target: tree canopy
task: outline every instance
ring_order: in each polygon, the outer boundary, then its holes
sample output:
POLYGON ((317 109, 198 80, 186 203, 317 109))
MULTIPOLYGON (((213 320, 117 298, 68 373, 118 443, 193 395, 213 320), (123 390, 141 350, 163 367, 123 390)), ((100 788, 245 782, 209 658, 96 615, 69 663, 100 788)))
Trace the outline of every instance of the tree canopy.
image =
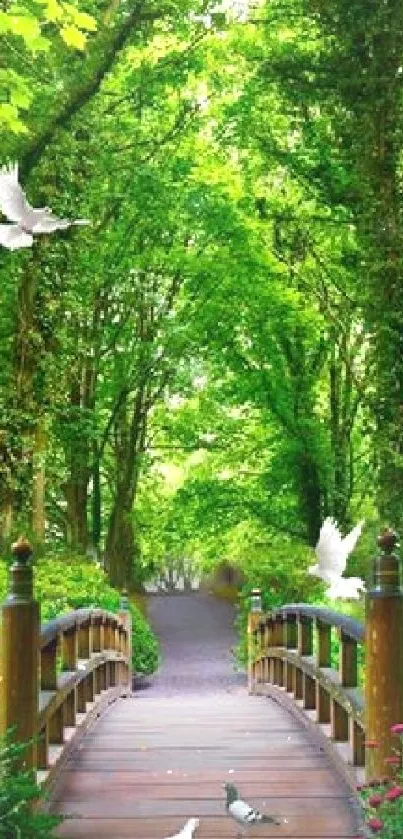
POLYGON ((171 555, 211 563, 221 558, 259 557, 280 539, 303 548, 315 544, 323 517, 331 514, 345 528, 359 518, 402 525, 402 341, 401 198, 402 78, 400 47, 403 24, 401 2, 366 0, 262 0, 142 2, 40 0, 7 5, 0 15, 2 50, 0 117, 2 163, 18 160, 22 185, 34 207, 48 205, 60 216, 91 219, 91 225, 36 238, 32 249, 0 253, 0 535, 3 554, 21 527, 31 535, 39 551, 62 544, 102 559, 113 586, 133 586, 171 555))

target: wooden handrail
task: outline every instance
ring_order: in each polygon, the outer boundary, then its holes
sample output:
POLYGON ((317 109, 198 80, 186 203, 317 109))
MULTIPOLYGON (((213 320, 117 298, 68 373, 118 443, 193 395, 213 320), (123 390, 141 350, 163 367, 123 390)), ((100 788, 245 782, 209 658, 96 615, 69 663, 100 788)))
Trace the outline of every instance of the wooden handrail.
POLYGON ((373 580, 366 597, 366 617, 365 624, 323 607, 301 603, 284 605, 264 615, 259 608, 259 591, 254 589, 248 621, 248 684, 251 692, 266 693, 280 691, 293 699, 311 721, 315 721, 336 745, 343 744, 347 762, 354 767, 364 766, 367 780, 391 774, 393 769, 385 760, 395 746, 391 729, 394 723, 403 722, 403 590, 400 573, 400 558, 392 552, 397 543, 397 535, 386 528, 377 541, 383 552, 373 560, 373 580), (365 697, 359 686, 358 671, 358 646, 365 644, 365 697), (339 634, 338 669, 331 665, 331 638, 334 631, 339 634), (375 748, 365 748, 365 740, 375 743, 375 748))
POLYGON ((48 771, 60 755, 66 738, 86 714, 88 703, 92 704, 107 691, 114 694, 127 691, 130 670, 129 661, 130 646, 128 637, 129 627, 122 616, 99 609, 79 609, 51 621, 41 627, 39 643, 40 651, 40 686, 37 725, 38 741, 37 770, 48 771))
POLYGON ((25 764, 39 771, 41 780, 50 780, 66 745, 81 725, 88 725, 88 717, 100 703, 111 702, 120 695, 127 695, 131 688, 131 621, 127 603, 122 600, 122 608, 118 614, 97 608, 84 608, 75 610, 39 626, 39 607, 33 596, 33 574, 30 562, 32 548, 23 538, 12 547, 16 560, 11 569, 10 591, 1 608, 0 731, 4 732, 13 727, 15 738, 22 742, 32 741, 25 758, 25 764))
POLYGON ((252 671, 253 692, 265 693, 264 686, 271 685, 293 696, 302 709, 326 731, 334 743, 347 743, 350 751, 350 762, 355 766, 363 766, 365 762, 365 749, 364 698, 358 686, 357 659, 357 645, 364 635, 364 626, 338 613, 321 607, 304 604, 291 604, 274 610, 260 618, 252 633, 254 648, 252 671), (337 670, 331 666, 331 630, 337 629, 340 640, 337 670))

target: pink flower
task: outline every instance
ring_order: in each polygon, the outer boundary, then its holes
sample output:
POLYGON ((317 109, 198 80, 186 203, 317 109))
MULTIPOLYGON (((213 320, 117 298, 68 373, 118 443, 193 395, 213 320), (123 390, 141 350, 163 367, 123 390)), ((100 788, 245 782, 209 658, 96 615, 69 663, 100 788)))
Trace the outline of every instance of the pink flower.
POLYGON ((403 734, 403 723, 399 723, 391 726, 391 733, 399 735, 399 734, 403 734))
POLYGON ((375 808, 379 807, 383 800, 383 796, 378 794, 373 794, 375 795, 371 795, 368 799, 368 802, 370 806, 375 808))
POLYGON ((367 823, 373 832, 379 832, 383 827, 383 823, 380 819, 376 818, 370 818, 367 823))
POLYGON ((394 786, 385 793, 385 800, 394 800, 402 796, 403 794, 403 788, 400 786, 394 786))
POLYGON ((400 766, 400 758, 397 756, 389 756, 384 759, 385 764, 394 765, 400 766))

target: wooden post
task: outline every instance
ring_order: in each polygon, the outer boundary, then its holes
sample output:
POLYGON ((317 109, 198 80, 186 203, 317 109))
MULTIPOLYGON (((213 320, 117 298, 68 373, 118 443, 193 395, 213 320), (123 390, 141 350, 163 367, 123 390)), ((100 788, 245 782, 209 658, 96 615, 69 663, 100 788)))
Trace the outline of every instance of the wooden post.
POLYGON ((123 651, 126 655, 128 659, 127 672, 127 686, 128 694, 130 694, 132 687, 133 672, 132 663, 132 622, 128 594, 127 590, 123 590, 121 595, 120 610, 118 614, 120 619, 124 624, 127 630, 127 640, 126 647, 123 651))
POLYGON ((383 553, 373 561, 374 583, 367 595, 366 604, 366 741, 376 741, 378 747, 367 749, 366 762, 366 775, 367 781, 387 775, 393 768, 384 763, 386 757, 392 754, 392 747, 396 747, 396 738, 389 732, 392 725, 403 721, 403 592, 400 579, 400 558, 392 552, 397 545, 398 537, 391 529, 385 529, 377 541, 383 553))
MULTIPOLYGON (((1 608, 2 624, 1 630, 2 642, 1 669, 1 681, 2 693, 0 705, 0 729, 3 733, 14 726, 14 738, 20 742, 25 742, 37 737, 38 696, 38 662, 40 615, 39 605, 33 598, 33 571, 30 562, 32 547, 23 536, 11 547, 15 560, 10 570, 10 591, 1 608)), ((35 768, 37 763, 37 744, 32 742, 25 753, 24 762, 26 767, 35 768)))
POLYGON ((262 619, 261 596, 260 588, 254 588, 251 593, 250 609, 248 614, 247 631, 248 659, 248 692, 253 693, 254 683, 253 671, 254 655, 255 652, 254 647, 253 634, 262 619))

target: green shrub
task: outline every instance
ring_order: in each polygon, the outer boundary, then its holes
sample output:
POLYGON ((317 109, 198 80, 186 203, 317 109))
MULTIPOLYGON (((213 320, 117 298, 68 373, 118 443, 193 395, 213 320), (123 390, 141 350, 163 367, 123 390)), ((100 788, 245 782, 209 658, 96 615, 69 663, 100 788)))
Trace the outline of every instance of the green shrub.
MULTIPOLYGON (((62 614, 78 608, 97 607, 113 612, 119 611, 121 596, 119 591, 110 586, 104 571, 99 565, 78 556, 67 555, 65 558, 49 556, 41 559, 35 567, 35 594, 41 605, 41 622, 44 623, 62 614)), ((138 606, 131 604, 130 608, 132 616, 133 632, 133 654, 132 661, 134 672, 150 674, 158 667, 160 659, 158 640, 138 606)), ((0 561, 0 603, 6 595, 7 575, 5 563, 0 561)))
POLYGON ((64 558, 47 557, 40 560, 35 569, 35 593, 41 605, 41 621, 45 622, 73 609, 88 607, 97 607, 114 612, 118 610, 120 602, 120 593, 109 584, 104 570, 98 565, 83 558, 74 556, 64 558))
POLYGON ((303 543, 293 540, 288 540, 282 536, 281 539, 274 537, 271 542, 260 549, 251 550, 249 556, 244 559, 242 565, 245 581, 240 593, 236 625, 239 636, 239 641, 236 651, 236 657, 243 666, 247 660, 247 636, 246 631, 251 592, 254 587, 260 588, 262 595, 262 608, 265 612, 280 606, 297 602, 316 603, 320 602, 323 596, 323 584, 308 574, 307 569, 314 561, 313 551, 303 543))
POLYGON ((9 735, 0 739, 0 837, 7 839, 49 839, 54 836, 53 829, 64 820, 60 817, 47 814, 35 809, 32 804, 39 801, 42 796, 42 792, 35 779, 34 773, 30 770, 20 769, 25 751, 27 746, 13 743, 9 735))
POLYGON ((132 621, 132 665, 134 673, 148 675, 152 673, 158 668, 160 661, 160 649, 158 641, 148 622, 138 607, 130 603, 130 609, 132 621))

